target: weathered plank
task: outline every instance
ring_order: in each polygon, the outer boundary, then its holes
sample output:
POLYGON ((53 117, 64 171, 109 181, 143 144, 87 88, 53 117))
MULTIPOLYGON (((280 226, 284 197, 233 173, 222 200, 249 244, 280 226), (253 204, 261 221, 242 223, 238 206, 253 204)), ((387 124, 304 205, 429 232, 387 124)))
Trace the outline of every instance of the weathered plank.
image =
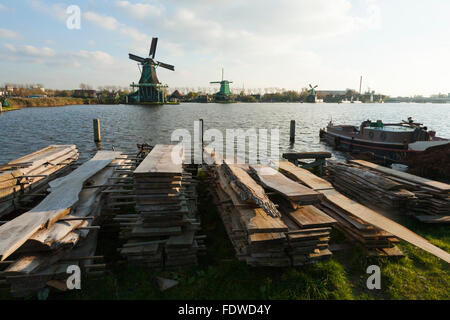
POLYGON ((39 229, 50 226, 61 217, 69 213, 70 209, 78 200, 79 195, 85 181, 112 162, 115 158, 119 156, 121 152, 103 151, 99 151, 93 158, 68 175, 49 183, 51 192, 38 206, 5 224, 0 227, 0 252, 1 260, 5 259, 16 250, 39 229))
POLYGON ((222 166, 229 177, 231 182, 231 185, 235 191, 239 190, 238 194, 242 200, 246 201, 249 200, 253 202, 259 206, 268 214, 273 217, 279 217, 282 215, 275 206, 270 200, 265 193, 263 188, 254 181, 247 172, 245 172, 239 165, 228 163, 226 160, 222 166))
POLYGON ((319 209, 310 205, 305 206, 301 206, 294 211, 288 212, 289 216, 302 228, 310 228, 322 226, 330 226, 336 223, 337 221, 327 215, 319 209))
POLYGON ((315 175, 309 171, 305 169, 300 168, 291 163, 287 161, 279 161, 278 165, 282 172, 288 176, 301 182, 310 188, 316 190, 333 189, 332 184, 325 180, 315 175))
POLYGON ((176 145, 167 145, 157 144, 152 150, 149 154, 141 163, 134 172, 135 175, 167 174, 181 174, 183 170, 182 167, 182 163, 177 163, 173 160, 182 160, 184 156, 184 149, 176 145), (180 157, 177 159, 173 159, 173 156, 180 157))
POLYGON ((450 192, 450 185, 445 183, 440 182, 424 178, 407 173, 395 170, 385 167, 369 162, 362 160, 352 160, 349 162, 356 164, 372 169, 376 171, 402 179, 415 183, 433 188, 438 190, 441 192, 450 192))
POLYGON ((264 187, 271 190, 279 193, 289 200, 296 201, 305 201, 309 202, 311 201, 320 200, 321 194, 294 181, 288 178, 269 166, 259 165, 251 165, 250 167, 252 171, 258 178, 264 187))
POLYGON ((440 258, 449 263, 450 263, 450 254, 443 250, 433 245, 426 240, 410 230, 395 222, 364 206, 346 197, 334 190, 325 190, 320 192, 322 192, 327 200, 343 210, 378 228, 390 233, 397 237, 410 243, 440 258))
POLYGON ((236 210, 239 214, 240 220, 246 228, 249 234, 258 233, 287 232, 289 228, 277 217, 272 217, 268 215, 260 208, 244 208, 245 204, 237 195, 226 181, 225 177, 223 175, 223 168, 218 167, 218 178, 220 186, 225 193, 229 196, 236 208, 236 210))
MULTIPOLYGON (((23 246, 28 246, 32 247, 37 245, 42 246, 48 246, 48 249, 52 247, 53 243, 57 243, 70 232, 82 224, 84 220, 80 219, 81 220, 63 221, 58 221, 49 228, 42 229, 37 232, 30 238, 26 242, 23 246)), ((72 209, 70 213, 66 218, 82 218, 92 214, 100 205, 101 188, 84 188, 79 194, 79 199, 77 204, 72 209)), ((94 185, 99 186, 107 184, 109 178, 114 172, 114 168, 109 167, 105 167, 89 179, 89 182, 94 185)), ((124 160, 117 159, 111 163, 121 164, 124 160)))

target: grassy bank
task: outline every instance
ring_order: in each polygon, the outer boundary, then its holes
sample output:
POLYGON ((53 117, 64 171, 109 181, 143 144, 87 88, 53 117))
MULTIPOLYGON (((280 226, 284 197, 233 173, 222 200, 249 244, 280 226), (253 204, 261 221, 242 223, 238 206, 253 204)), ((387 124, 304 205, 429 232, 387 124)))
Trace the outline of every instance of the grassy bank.
MULTIPOLYGON (((152 272, 137 266, 113 264, 118 257, 116 249, 120 244, 115 233, 106 229, 100 235, 97 254, 106 256, 105 262, 111 267, 107 275, 101 279, 82 282, 82 290, 65 293, 51 292, 48 299, 450 299, 450 269, 448 264, 421 250, 403 242, 399 245, 407 257, 394 259, 370 257, 357 245, 347 242, 344 235, 337 231, 333 231, 331 244, 347 243, 349 248, 335 253, 331 260, 303 267, 278 269, 264 268, 251 268, 236 259, 233 248, 228 238, 219 215, 208 194, 206 183, 200 183, 199 188, 199 210, 202 220, 202 233, 207 235, 207 255, 201 257, 199 266, 184 272, 152 272), (380 265, 382 275, 381 290, 368 290, 366 286, 367 275, 366 270, 369 265, 380 265), (154 279, 156 274, 181 281, 179 285, 162 293, 157 289, 154 279)), ((407 217, 403 217, 398 221, 445 250, 450 252, 450 233, 447 226, 425 225, 416 222, 407 217)), ((0 298, 9 298, 9 293, 5 290, 0 293, 0 298)))
MULTIPOLYGON (((7 98, 10 106, 9 108, 12 109, 31 107, 52 107, 57 106, 76 105, 89 104, 94 101, 91 99, 75 98, 65 97, 50 97, 46 98, 7 98)), ((4 108, 7 112, 8 108, 4 108)))

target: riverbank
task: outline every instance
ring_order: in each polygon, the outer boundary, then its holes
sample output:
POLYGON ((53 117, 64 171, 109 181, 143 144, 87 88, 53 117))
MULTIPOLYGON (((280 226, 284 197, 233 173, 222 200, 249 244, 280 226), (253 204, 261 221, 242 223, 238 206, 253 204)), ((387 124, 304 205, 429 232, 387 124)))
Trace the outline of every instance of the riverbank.
POLYGON ((98 104, 98 101, 95 99, 75 98, 67 97, 58 97, 36 98, 24 98, 19 97, 15 98, 8 98, 9 107, 3 107, 3 111, 10 111, 30 107, 52 107, 74 105, 81 105, 98 104))

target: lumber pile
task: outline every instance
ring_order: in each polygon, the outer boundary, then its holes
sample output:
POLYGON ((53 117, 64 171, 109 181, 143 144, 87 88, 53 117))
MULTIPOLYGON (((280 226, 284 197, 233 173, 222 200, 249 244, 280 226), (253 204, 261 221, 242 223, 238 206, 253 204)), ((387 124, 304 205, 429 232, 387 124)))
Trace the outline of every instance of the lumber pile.
MULTIPOLYGON (((349 238, 354 239, 363 244, 368 243, 366 240, 376 240, 376 245, 383 244, 379 247, 372 248, 372 252, 376 254, 396 255, 400 254, 395 247, 390 247, 386 248, 384 244, 385 240, 395 243, 394 238, 402 239, 450 263, 450 254, 443 250, 433 245, 423 238, 406 228, 376 212, 348 198, 331 188, 329 182, 315 176, 306 170, 299 168, 292 164, 287 162, 280 162, 279 166, 283 172, 287 172, 292 176, 296 177, 301 182, 311 187, 318 187, 322 189, 316 189, 324 195, 324 199, 321 204, 325 212, 335 217, 338 222, 338 226, 349 238), (371 237, 369 239, 366 235, 374 232, 378 234, 375 238, 371 237), (373 249, 380 249, 375 251, 373 249)), ((373 241, 369 242, 373 245, 373 241)))
POLYGON ((99 151, 94 157, 66 176, 50 182, 50 194, 33 209, 0 226, 0 250, 2 265, 7 267, 0 273, 11 287, 12 294, 16 296, 24 296, 30 293, 36 292, 48 286, 56 287, 61 290, 66 290, 67 268, 71 265, 79 265, 88 274, 98 272, 104 265, 94 264, 98 228, 97 224, 100 214, 103 200, 101 191, 114 171, 110 164, 120 164, 124 159, 117 159, 121 152, 99 151))
MULTIPOLYGON (((232 164, 228 162, 221 163, 217 161, 209 170, 212 187, 212 195, 219 208, 220 214, 228 235, 233 245, 239 260, 244 261, 251 266, 259 267, 263 266, 278 267, 298 266, 315 262, 330 257, 331 253, 328 249, 328 244, 331 226, 336 222, 319 210, 309 205, 300 206, 295 203, 283 198, 275 203, 270 199, 261 186, 256 183, 246 170, 249 170, 248 166, 232 164)), ((283 189, 284 192, 294 196, 295 186, 294 190, 283 189)), ((301 190, 307 194, 312 192, 306 190, 302 186, 301 190)), ((208 155, 214 157, 214 153, 209 150, 208 155)))
POLYGON ((127 260, 145 265, 151 268, 179 268, 197 265, 197 259, 198 251, 204 247, 199 244, 197 233, 200 229, 200 223, 197 215, 195 186, 192 182, 192 175, 182 164, 172 160, 172 153, 177 152, 180 159, 184 158, 183 149, 177 149, 178 146, 158 144, 154 147, 133 173, 137 215, 135 215, 132 223, 123 224, 121 238, 127 240, 120 251, 127 260))
POLYGON ((415 194, 406 190, 405 185, 378 174, 370 171, 358 166, 331 161, 329 161, 327 167, 330 179, 338 190, 363 203, 376 206, 387 209, 394 208, 407 210, 417 199, 415 194))
POLYGON ((47 147, 15 160, 11 161, 6 164, 0 166, 0 217, 8 214, 21 207, 21 205, 31 201, 37 197, 32 195, 45 192, 46 185, 52 180, 70 170, 70 164, 77 160, 79 155, 75 145, 51 145, 47 147))
POLYGON ((412 215, 421 221, 428 223, 450 223, 450 185, 419 177, 380 166, 366 161, 359 160, 346 164, 342 163, 330 162, 327 168, 331 179, 338 189, 353 198, 359 201, 387 209, 392 209, 405 214, 412 215))
POLYGON ((377 228, 361 219, 350 212, 342 208, 339 203, 335 203, 326 198, 326 194, 330 192, 335 193, 343 200, 347 199, 342 195, 337 193, 330 183, 318 177, 306 170, 298 167, 289 162, 284 161, 279 163, 280 168, 283 173, 315 189, 323 195, 322 201, 315 206, 334 219, 339 223, 335 226, 339 229, 352 240, 360 244, 372 255, 395 256, 402 255, 401 251, 394 245, 400 241, 396 237, 389 233, 377 228))

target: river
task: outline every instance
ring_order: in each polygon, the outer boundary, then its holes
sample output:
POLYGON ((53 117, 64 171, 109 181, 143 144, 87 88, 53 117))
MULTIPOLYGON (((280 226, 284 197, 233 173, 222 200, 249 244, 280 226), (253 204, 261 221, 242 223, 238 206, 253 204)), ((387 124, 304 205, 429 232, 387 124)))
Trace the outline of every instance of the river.
POLYGON ((105 150, 113 147, 117 150, 132 152, 136 151, 136 144, 146 142, 150 144, 163 143, 171 143, 172 130, 184 128, 192 132, 195 120, 204 119, 205 130, 212 128, 218 129, 225 133, 225 129, 261 129, 280 129, 280 151, 332 151, 335 157, 341 158, 342 154, 335 152, 319 140, 319 129, 325 127, 331 119, 337 124, 349 124, 358 125, 363 121, 368 119, 375 120, 380 119, 386 122, 397 122, 410 116, 415 120, 423 123, 442 137, 450 137, 450 105, 442 104, 338 104, 263 103, 209 104, 186 103, 178 105, 154 106, 115 105, 86 105, 78 106, 26 108, 14 111, 6 112, 0 115, 0 163, 6 162, 52 144, 76 144, 85 158, 97 149, 93 139, 92 119, 99 118, 101 122, 102 146, 105 150), (296 141, 294 145, 289 144, 289 132, 290 120, 296 120, 296 141))

